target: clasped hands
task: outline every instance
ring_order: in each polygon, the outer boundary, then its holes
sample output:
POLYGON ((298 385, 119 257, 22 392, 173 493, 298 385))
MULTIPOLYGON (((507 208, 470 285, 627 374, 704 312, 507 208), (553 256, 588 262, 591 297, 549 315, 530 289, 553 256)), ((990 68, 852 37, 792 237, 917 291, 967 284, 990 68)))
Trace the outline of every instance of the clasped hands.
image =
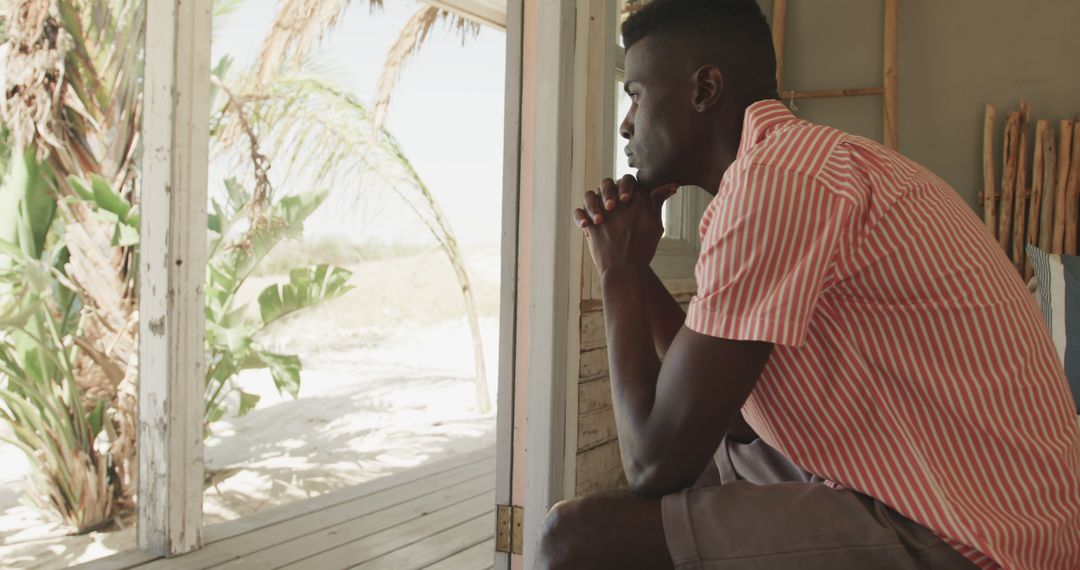
POLYGON ((583 206, 575 210, 574 217, 576 224, 584 230, 593 260, 602 275, 611 269, 626 266, 646 267, 652 261, 663 233, 662 204, 675 193, 679 185, 672 183, 648 190, 640 186, 633 176, 625 175, 617 182, 609 178, 603 180, 598 189, 586 192, 583 206))

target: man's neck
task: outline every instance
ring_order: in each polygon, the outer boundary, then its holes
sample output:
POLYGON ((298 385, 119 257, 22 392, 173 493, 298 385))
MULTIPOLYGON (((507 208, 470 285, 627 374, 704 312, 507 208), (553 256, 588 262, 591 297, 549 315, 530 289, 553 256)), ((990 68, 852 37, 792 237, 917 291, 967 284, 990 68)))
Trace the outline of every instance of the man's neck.
POLYGON ((717 151, 715 155, 717 159, 713 163, 715 167, 702 189, 714 196, 718 193, 720 184, 728 168, 737 158, 743 133, 746 110, 754 103, 765 100, 779 100, 778 93, 774 90, 768 90, 761 96, 753 96, 744 98, 745 104, 735 106, 732 112, 727 113, 716 129, 721 135, 717 151))

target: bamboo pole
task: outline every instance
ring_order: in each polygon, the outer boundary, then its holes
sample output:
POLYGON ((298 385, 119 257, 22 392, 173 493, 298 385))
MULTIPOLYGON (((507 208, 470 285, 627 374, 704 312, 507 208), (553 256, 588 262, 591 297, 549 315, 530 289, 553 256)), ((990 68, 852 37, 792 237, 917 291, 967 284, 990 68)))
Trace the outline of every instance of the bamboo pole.
MULTIPOLYGON (((1031 172, 1032 178, 1027 224, 1027 228, 1025 244, 1031 244, 1035 245, 1038 243, 1040 224, 1042 212, 1043 184, 1044 142, 1047 135, 1048 121, 1044 120, 1038 120, 1036 126, 1032 166, 1031 172)), ((1021 252, 1025 258, 1023 275, 1026 283, 1033 275, 1033 269, 1026 255, 1026 251, 1021 252)))
POLYGON ((882 95, 885 90, 881 87, 871 87, 869 88, 852 88, 828 90, 810 91, 784 91, 780 93, 781 100, 798 100, 830 98, 882 95))
POLYGON ((1039 247, 1045 252, 1050 252, 1053 244, 1054 222, 1054 211, 1057 201, 1056 171, 1057 165, 1057 143, 1052 128, 1048 127, 1043 140, 1043 164, 1042 181, 1043 193, 1042 208, 1039 232, 1039 247))
POLYGON ((1068 179, 1067 183, 1064 254, 1074 255, 1077 253, 1078 221, 1080 202, 1080 122, 1076 122, 1072 135, 1072 151, 1068 179))
POLYGON ((1028 153, 1028 135, 1030 120, 1030 109, 1026 101, 1021 100, 1021 117, 1016 180, 1014 195, 1015 202, 1013 213, 1014 214, 1012 244, 1012 258, 1015 266, 1020 274, 1024 275, 1024 253, 1026 210, 1028 196, 1027 181, 1028 153))
POLYGON ((987 231, 996 239, 997 195, 993 149, 993 137, 996 118, 996 106, 987 104, 984 120, 983 161, 984 188, 982 197, 984 213, 984 221, 987 231))
POLYGON ((885 145, 895 150, 898 149, 898 120, 897 116, 898 96, 897 57, 897 34, 899 7, 899 0, 885 0, 884 63, 884 109, 885 113, 884 126, 885 145))
POLYGON ((997 233, 999 244, 1008 256, 1009 252, 1008 246, 1011 232, 1013 197, 1017 166, 1021 113, 1016 111, 1008 113, 1003 144, 1003 176, 1001 186, 1000 213, 997 233))
POLYGON ((1057 183, 1054 218, 1054 235, 1051 253, 1060 254, 1064 252, 1066 193, 1070 162, 1074 123, 1068 120, 1063 120, 1060 124, 1057 164, 1056 183, 1057 183))
POLYGON ((777 89, 779 90, 782 83, 784 64, 784 56, 787 10, 788 0, 774 0, 773 4, 772 19, 772 35, 776 60, 776 79, 777 89))

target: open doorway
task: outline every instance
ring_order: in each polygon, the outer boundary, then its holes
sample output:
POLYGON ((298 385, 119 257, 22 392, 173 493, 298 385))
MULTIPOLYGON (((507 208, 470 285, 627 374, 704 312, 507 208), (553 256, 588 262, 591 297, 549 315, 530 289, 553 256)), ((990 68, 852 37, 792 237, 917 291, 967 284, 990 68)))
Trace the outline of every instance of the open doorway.
MULTIPOLYGON (((275 58, 268 92, 251 87, 264 41, 274 30, 274 14, 305 3, 282 2, 272 11, 260 2, 214 2, 215 18, 208 193, 207 351, 202 525, 251 520, 259 513, 369 482, 407 476, 413 487, 400 501, 376 509, 378 513, 404 503, 418 518, 439 505, 485 505, 467 518, 483 535, 446 553, 487 552, 494 532, 494 456, 499 340, 503 110, 505 36, 496 27, 423 2, 388 3, 376 11, 360 0, 309 30, 311 44, 275 58), (378 112, 378 79, 385 61, 405 58, 394 43, 410 34, 421 40, 403 44, 407 53, 422 44, 403 67, 388 108, 378 112), (385 119, 379 138, 369 137, 376 112, 385 119), (414 471, 449 460, 445 470, 414 471), (279 129, 290 119, 295 130, 279 129)), ((106 527, 70 536, 62 532, 5 551, 4 562, 57 568, 135 548, 135 516, 131 510, 106 527)), ((408 523, 379 520, 370 533, 372 542, 392 546, 378 531, 408 523)), ((309 531, 337 534, 330 526, 309 531)))
MULTIPOLYGON (((264 209, 286 211, 287 202, 312 205, 272 235, 272 245, 239 287, 231 298, 207 316, 228 326, 229 313, 245 307, 252 353, 269 355, 265 367, 208 375, 221 389, 208 391, 207 487, 203 505, 207 524, 236 518, 266 507, 403 472, 417 465, 493 447, 498 337, 504 33, 429 4, 407 2, 370 9, 356 2, 334 21, 295 23, 286 3, 273 12, 251 2, 215 19, 213 57, 220 86, 211 110, 210 214, 221 218, 223 234, 211 234, 210 262, 228 270, 228 258, 251 231, 255 188, 264 188, 264 209)), ((226 368, 228 333, 219 336, 222 358, 209 364, 226 368)))

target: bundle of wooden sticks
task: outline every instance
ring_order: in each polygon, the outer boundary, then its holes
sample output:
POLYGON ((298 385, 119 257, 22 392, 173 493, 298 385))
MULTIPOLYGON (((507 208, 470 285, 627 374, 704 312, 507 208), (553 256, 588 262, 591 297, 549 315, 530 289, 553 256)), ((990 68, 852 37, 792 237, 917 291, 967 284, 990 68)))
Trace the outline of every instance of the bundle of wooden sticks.
POLYGON ((1035 127, 1033 153, 1029 153, 1030 107, 1022 100, 1020 110, 1007 112, 1002 147, 1002 174, 999 181, 996 174, 994 137, 996 110, 993 105, 987 105, 985 113, 983 154, 984 190, 978 195, 983 207, 986 228, 996 239, 1027 281, 1032 277, 1032 269, 1024 250, 1025 244, 1032 244, 1049 253, 1077 254, 1078 248, 1078 221, 1080 203, 1080 121, 1064 120, 1059 122, 1056 133, 1049 120, 1037 120, 1035 127))

